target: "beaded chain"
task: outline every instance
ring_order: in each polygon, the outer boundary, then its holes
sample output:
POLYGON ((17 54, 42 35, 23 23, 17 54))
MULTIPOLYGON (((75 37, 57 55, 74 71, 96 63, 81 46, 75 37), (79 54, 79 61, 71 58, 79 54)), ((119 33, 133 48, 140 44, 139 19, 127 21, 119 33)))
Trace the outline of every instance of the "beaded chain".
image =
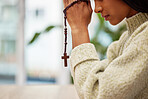
POLYGON ((67 18, 66 11, 75 4, 79 2, 86 2, 88 5, 88 0, 78 0, 71 3, 71 4, 66 7, 63 11, 64 15, 64 25, 65 27, 64 30, 65 37, 65 41, 64 45, 65 43, 64 52, 64 56, 60 57, 63 59, 64 59, 64 66, 67 67, 67 58, 68 60, 69 56, 68 57, 66 52, 67 40, 67 26, 66 22, 67 18))

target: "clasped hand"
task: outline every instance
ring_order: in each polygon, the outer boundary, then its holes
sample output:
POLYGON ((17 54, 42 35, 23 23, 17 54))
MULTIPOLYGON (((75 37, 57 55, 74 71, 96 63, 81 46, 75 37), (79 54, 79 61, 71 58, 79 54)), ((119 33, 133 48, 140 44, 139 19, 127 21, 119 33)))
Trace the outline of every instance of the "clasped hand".
MULTIPOLYGON (((68 22, 72 30, 74 29, 78 29, 87 28, 91 20, 91 16, 93 11, 92 10, 91 5, 89 0, 88 0, 88 4, 85 2, 80 2, 75 4, 66 11, 67 19, 68 22)), ((70 4, 76 0, 63 0, 64 5, 64 9, 65 8, 70 4)))

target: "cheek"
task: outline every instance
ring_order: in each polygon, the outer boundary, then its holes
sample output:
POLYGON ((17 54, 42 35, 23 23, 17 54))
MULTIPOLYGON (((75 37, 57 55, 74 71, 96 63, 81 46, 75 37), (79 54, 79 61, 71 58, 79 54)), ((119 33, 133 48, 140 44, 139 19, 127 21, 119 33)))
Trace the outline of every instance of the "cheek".
POLYGON ((109 14, 113 16, 124 16, 125 17, 129 11, 129 6, 126 4, 121 0, 108 0, 110 1, 106 0, 106 5, 105 3, 104 9, 105 7, 108 13, 109 14), (107 3, 107 1, 108 1, 108 2, 107 3))
POLYGON ((109 22, 113 25, 115 25, 122 21, 128 14, 130 9, 129 8, 123 1, 119 0, 106 0, 106 2, 104 6, 105 10, 105 12, 108 12, 106 13, 110 15, 109 22))
POLYGON ((120 8, 116 9, 118 8, 114 9, 111 9, 110 12, 110 18, 109 22, 114 25, 115 25, 121 22, 128 14, 128 9, 127 8, 123 9, 118 9, 120 8))

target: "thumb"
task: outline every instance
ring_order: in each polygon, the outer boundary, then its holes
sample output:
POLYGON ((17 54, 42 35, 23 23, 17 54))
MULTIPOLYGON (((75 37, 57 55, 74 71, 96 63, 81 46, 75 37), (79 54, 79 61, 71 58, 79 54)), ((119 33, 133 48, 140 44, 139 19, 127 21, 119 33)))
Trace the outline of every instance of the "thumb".
POLYGON ((69 0, 63 0, 64 8, 66 8, 70 2, 69 0))

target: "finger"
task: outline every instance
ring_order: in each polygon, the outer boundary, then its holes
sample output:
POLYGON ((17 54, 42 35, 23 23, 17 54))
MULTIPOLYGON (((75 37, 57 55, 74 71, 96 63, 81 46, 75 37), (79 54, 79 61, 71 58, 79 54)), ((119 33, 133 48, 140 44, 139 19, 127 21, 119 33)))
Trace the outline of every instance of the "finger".
POLYGON ((68 5, 67 4, 68 0, 63 0, 64 8, 68 5))
POLYGON ((88 6, 89 10, 93 10, 92 9, 90 0, 88 0, 88 6))
POLYGON ((76 0, 63 0, 64 5, 64 9, 65 8, 73 2, 76 0))

